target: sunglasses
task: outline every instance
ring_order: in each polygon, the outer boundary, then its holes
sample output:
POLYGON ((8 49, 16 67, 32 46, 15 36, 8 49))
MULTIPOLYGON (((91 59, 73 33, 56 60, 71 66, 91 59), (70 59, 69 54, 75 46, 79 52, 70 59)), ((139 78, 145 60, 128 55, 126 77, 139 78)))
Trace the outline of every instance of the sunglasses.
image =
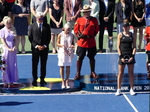
POLYGON ((37 20, 44 20, 44 18, 40 18, 37 20))

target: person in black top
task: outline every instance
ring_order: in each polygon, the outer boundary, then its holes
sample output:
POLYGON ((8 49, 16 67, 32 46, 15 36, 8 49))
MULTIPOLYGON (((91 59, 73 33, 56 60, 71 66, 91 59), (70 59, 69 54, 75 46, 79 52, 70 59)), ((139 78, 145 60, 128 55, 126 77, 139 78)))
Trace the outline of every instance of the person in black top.
POLYGON ((133 10, 133 14, 131 24, 133 26, 133 30, 134 34, 133 32, 135 40, 138 38, 139 39, 138 44, 138 51, 141 52, 142 51, 141 48, 143 36, 143 30, 146 24, 145 23, 145 15, 146 11, 145 0, 133 0, 133 8, 132 6, 133 10), (139 35, 137 35, 137 34, 139 30, 139 35))
POLYGON ((0 28, 1 30, 4 26, 3 21, 4 16, 8 16, 8 11, 6 7, 8 6, 5 4, 5 0, 0 0, 0 28))
POLYGON ((136 46, 135 39, 133 37, 131 32, 129 32, 130 27, 129 23, 123 23, 123 32, 119 33, 118 35, 117 44, 117 48, 119 56, 118 65, 118 69, 117 86, 117 91, 115 95, 117 95, 117 96, 121 94, 121 85, 123 77, 125 65, 129 66, 128 67, 128 71, 130 84, 131 89, 130 87, 130 93, 131 95, 135 95, 135 94, 133 90, 134 80, 134 75, 133 70, 134 72, 134 66, 135 60, 134 56, 136 52, 136 46))
POLYGON ((46 85, 46 83, 44 79, 45 79, 46 75, 46 68, 48 56, 49 47, 49 43, 51 38, 51 33, 49 23, 48 25, 45 21, 44 23, 44 13, 42 12, 37 12, 36 15, 36 22, 35 22, 30 26, 28 36, 29 36, 29 40, 31 44, 32 56, 32 73, 33 79, 32 84, 33 86, 37 86, 38 72, 38 64, 40 59, 40 66, 41 64, 40 68, 41 72, 40 81, 40 85, 42 86, 46 85))
POLYGON ((57 52, 56 49, 56 45, 55 47, 56 42, 55 41, 55 36, 56 38, 58 34, 62 32, 63 22, 62 23, 63 19, 63 14, 64 10, 63 12, 63 7, 60 3, 61 0, 53 0, 53 4, 51 5, 50 5, 49 9, 49 13, 51 20, 50 18, 51 33, 51 43, 53 48, 52 53, 56 53, 57 52))

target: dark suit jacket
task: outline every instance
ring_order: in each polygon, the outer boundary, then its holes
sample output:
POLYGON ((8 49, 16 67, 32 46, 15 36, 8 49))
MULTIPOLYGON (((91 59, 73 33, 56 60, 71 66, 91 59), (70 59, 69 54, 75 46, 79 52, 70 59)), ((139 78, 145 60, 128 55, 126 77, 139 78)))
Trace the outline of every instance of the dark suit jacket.
MULTIPOLYGON (((122 7, 120 2, 116 3, 116 11, 115 9, 116 15, 116 20, 115 20, 118 24, 122 23, 124 19, 123 20, 123 14, 122 7)), ((125 20, 126 18, 129 22, 130 21, 131 9, 130 5, 127 3, 126 2, 125 9, 125 13, 126 17, 125 20)))
POLYGON ((34 23, 30 26, 29 32, 28 36, 29 34, 29 40, 31 43, 31 48, 32 50, 35 49, 36 45, 43 45, 41 46, 46 45, 49 50, 49 45, 51 37, 50 25, 46 24, 48 23, 43 23, 42 28, 42 32, 40 32, 38 26, 37 22, 36 22, 34 23))
POLYGON ((82 8, 82 0, 75 0, 75 5, 73 10, 72 8, 72 0, 64 0, 64 11, 66 15, 66 21, 70 21, 71 17, 73 16, 72 13, 72 9, 74 12, 75 15, 74 15, 76 18, 76 19, 82 15, 80 15, 80 11, 82 8))
POLYGON ((100 6, 100 10, 99 14, 100 24, 104 21, 103 18, 105 17, 109 17, 109 22, 114 22, 114 15, 115 5, 113 0, 108 0, 108 8, 106 12, 106 8, 105 5, 104 0, 99 0, 100 6))

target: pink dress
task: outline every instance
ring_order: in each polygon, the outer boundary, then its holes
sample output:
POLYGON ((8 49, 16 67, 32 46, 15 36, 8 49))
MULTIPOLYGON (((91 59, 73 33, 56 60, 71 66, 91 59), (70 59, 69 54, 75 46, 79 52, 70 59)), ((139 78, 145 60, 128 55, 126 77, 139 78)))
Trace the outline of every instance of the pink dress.
POLYGON ((72 60, 74 56, 74 50, 71 48, 70 47, 72 44, 73 38, 73 34, 71 33, 70 32, 67 36, 64 32, 63 30, 60 34, 61 35, 60 44, 65 46, 63 47, 59 47, 58 52, 58 66, 71 66, 72 64, 72 60))
MULTIPOLYGON (((6 66, 7 64, 5 72, 2 73, 2 81, 5 83, 12 83, 17 82, 18 78, 18 74, 17 63, 16 51, 12 52, 8 51, 9 50, 5 47, 3 47, 2 57, 3 57, 2 59, 6 61, 6 66)), ((14 39, 15 37, 12 31, 9 32, 6 28, 5 26, 4 28, 0 30, 0 38, 3 38, 8 46, 9 48, 13 48, 14 46, 14 39)))

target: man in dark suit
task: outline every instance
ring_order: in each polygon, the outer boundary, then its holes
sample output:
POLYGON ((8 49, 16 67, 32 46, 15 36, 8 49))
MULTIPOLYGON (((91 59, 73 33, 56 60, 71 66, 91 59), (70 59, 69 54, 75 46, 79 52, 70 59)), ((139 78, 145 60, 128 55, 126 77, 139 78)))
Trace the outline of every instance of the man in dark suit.
POLYGON ((45 15, 41 12, 37 12, 36 15, 36 22, 31 25, 29 31, 29 41, 31 42, 32 58, 32 70, 33 80, 32 84, 33 86, 37 86, 37 80, 38 78, 37 73, 37 69, 39 60, 40 58, 41 64, 40 62, 41 66, 41 74, 40 79, 41 79, 40 83, 42 87, 43 86, 47 83, 44 80, 44 79, 46 75, 46 68, 47 60, 48 56, 49 44, 51 38, 51 34, 50 27, 47 23, 43 22, 44 16, 45 15))
POLYGON ((112 51, 113 43, 113 29, 114 15, 115 5, 113 0, 99 0, 100 6, 99 18, 100 20, 100 27, 99 42, 99 52, 102 53, 103 51, 103 39, 105 27, 107 27, 108 35, 109 35, 108 40, 108 46, 110 50, 111 51, 112 51))

